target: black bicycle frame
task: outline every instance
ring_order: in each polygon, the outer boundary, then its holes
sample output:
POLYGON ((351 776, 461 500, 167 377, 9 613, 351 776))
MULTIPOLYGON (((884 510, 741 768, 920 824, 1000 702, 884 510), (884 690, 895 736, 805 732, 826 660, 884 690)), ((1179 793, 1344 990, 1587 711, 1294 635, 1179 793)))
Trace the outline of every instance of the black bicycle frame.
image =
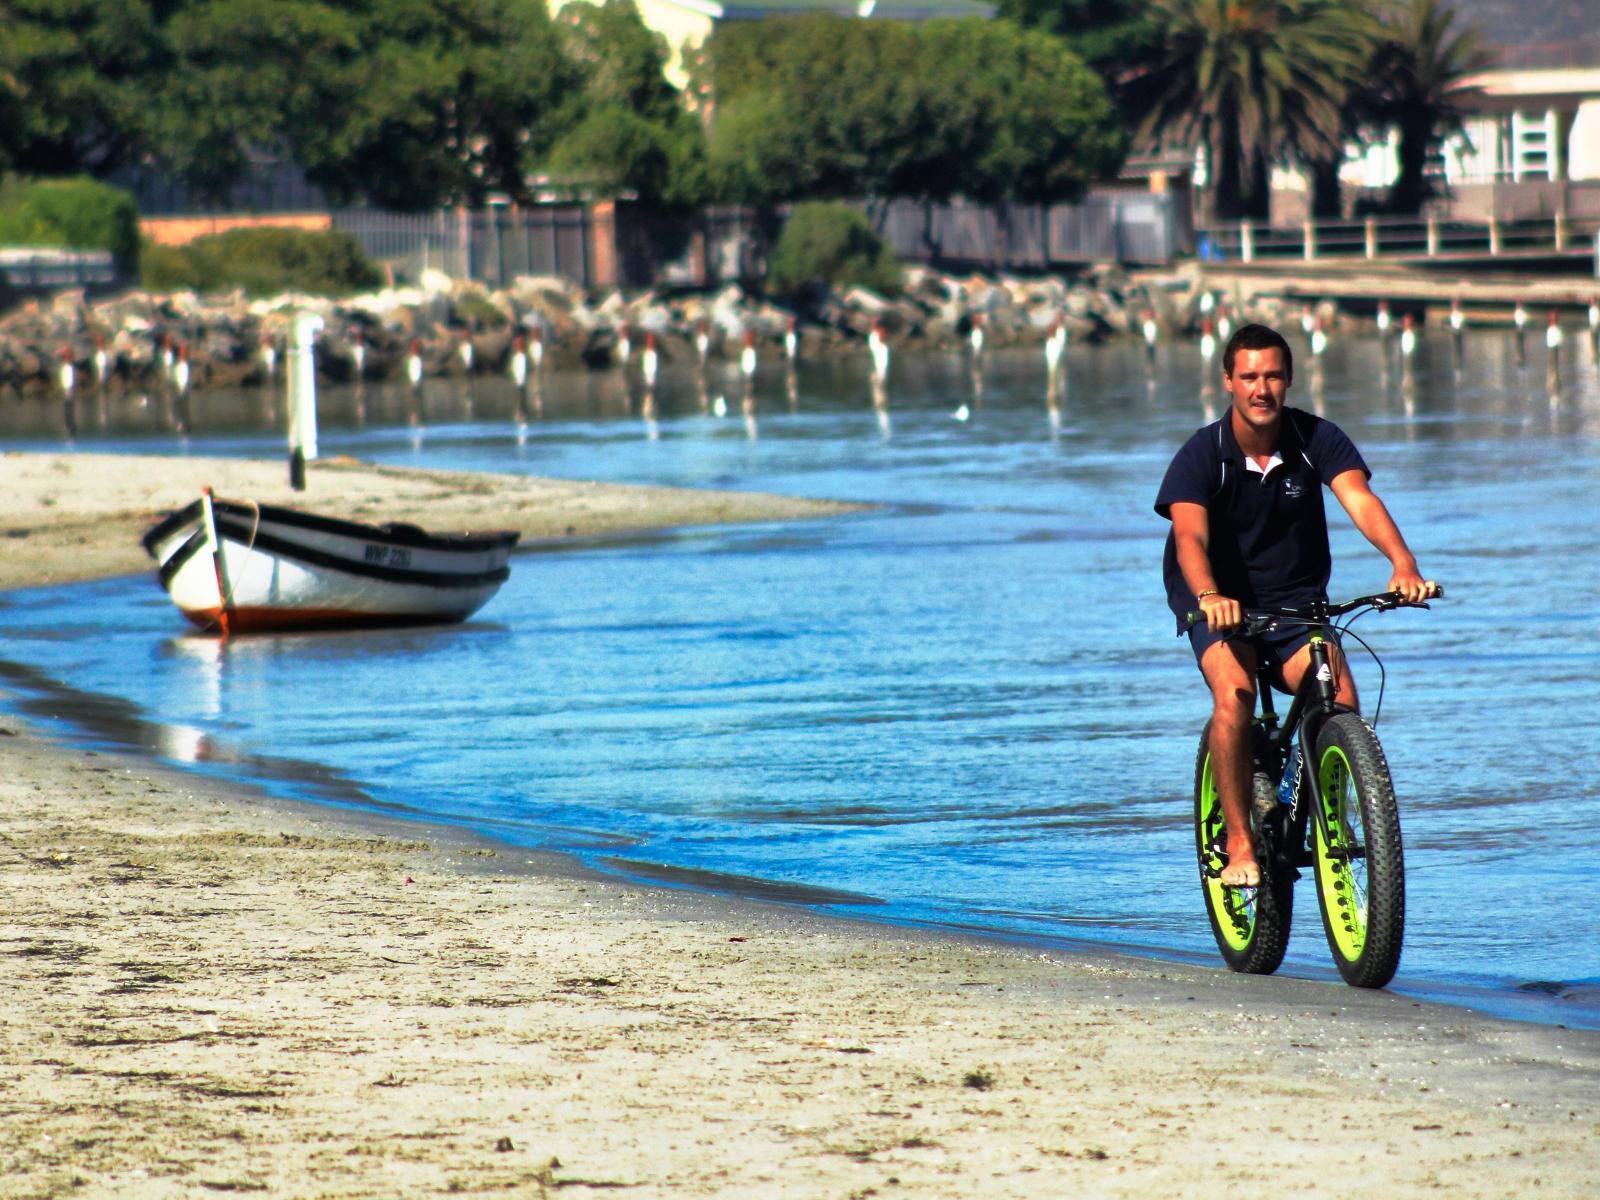
POLYGON ((1310 629, 1311 660, 1306 673, 1280 726, 1273 698, 1272 667, 1257 665, 1260 712, 1257 720, 1266 752, 1264 763, 1272 780, 1281 780, 1291 746, 1298 741, 1301 784, 1293 789, 1294 801, 1288 813, 1281 816, 1277 849, 1292 869, 1311 865, 1313 859, 1306 844, 1307 814, 1304 799, 1308 797, 1325 845, 1333 845, 1321 796, 1314 750, 1323 725, 1336 713, 1354 710, 1338 703, 1330 643, 1334 638, 1325 613, 1318 612, 1310 629))

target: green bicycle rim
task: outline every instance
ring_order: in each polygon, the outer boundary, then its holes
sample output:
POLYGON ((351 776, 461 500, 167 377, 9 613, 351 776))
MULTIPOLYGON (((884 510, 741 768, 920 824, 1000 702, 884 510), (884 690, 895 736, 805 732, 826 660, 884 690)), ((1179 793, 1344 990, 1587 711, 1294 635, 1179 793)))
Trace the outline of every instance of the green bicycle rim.
POLYGON ((1364 860, 1335 857, 1335 853, 1360 846, 1361 810, 1350 762, 1341 748, 1327 747, 1319 764, 1319 786, 1325 823, 1316 823, 1316 878, 1328 913, 1336 915, 1327 922, 1338 953, 1348 962, 1359 960, 1367 942, 1367 898, 1364 860))
POLYGON ((1201 793, 1202 841, 1205 848, 1205 884, 1208 904, 1217 919, 1216 926, 1231 949, 1242 954, 1250 947, 1255 927, 1254 889, 1238 889, 1223 884, 1220 879, 1223 862, 1222 857, 1208 849, 1222 838, 1224 827, 1223 814, 1209 755, 1206 760, 1201 793))

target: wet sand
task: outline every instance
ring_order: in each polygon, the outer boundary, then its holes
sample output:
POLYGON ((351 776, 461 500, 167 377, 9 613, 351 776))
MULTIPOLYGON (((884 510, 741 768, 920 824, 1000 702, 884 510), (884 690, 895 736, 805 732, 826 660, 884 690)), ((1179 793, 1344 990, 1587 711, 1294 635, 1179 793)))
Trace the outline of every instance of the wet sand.
MULTIPOLYGON (((1100 954, 1069 955, 825 918, 799 909, 623 884, 450 833, 294 805, 150 763, 50 744, 16 718, 0 716, 0 954, 10 984, 0 1042, 0 1196, 169 1197, 237 1192, 296 1197, 467 1195, 795 1196, 1195 1196, 1267 1189, 1318 1196, 1366 1187, 1401 1196, 1593 1196, 1600 1188, 1600 1035, 1497 1021, 1391 994, 1100 954)), ((118 462, 49 455, 19 471, 3 457, 6 538, 0 544, 6 585, 38 582, 39 564, 92 559, 106 572, 142 568, 98 531, 145 522, 143 487, 118 462), (111 523, 60 478, 89 475, 99 493, 126 489, 111 523)), ((461 492, 462 527, 516 525, 494 479, 427 475, 400 484, 461 492)), ((617 489, 589 488, 581 499, 623 530, 653 527, 617 489)), ((673 524, 733 518, 739 503, 689 494, 673 524)), ((309 495, 335 490, 318 464, 309 495)), ((766 499, 765 520, 792 502, 766 499)), ((223 495, 241 486, 211 475, 223 495)))

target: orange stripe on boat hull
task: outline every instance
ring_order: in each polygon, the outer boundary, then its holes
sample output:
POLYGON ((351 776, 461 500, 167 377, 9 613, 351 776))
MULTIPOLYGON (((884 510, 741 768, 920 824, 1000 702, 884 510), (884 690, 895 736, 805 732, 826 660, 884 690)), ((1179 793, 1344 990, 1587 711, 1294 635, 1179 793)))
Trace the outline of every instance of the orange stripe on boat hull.
POLYGON ((402 614, 373 613, 334 608, 299 608, 289 609, 254 606, 239 606, 224 610, 218 607, 182 610, 184 617, 203 630, 228 634, 301 630, 439 624, 464 620, 463 615, 454 612, 402 614))

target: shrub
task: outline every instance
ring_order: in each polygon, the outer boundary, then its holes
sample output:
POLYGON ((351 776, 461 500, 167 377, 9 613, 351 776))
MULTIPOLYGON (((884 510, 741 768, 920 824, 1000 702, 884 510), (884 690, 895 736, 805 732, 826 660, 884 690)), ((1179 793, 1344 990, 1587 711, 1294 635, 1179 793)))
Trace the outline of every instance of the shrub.
POLYGON ((775 294, 794 295, 820 285, 845 286, 860 285, 888 295, 900 290, 901 269, 895 254, 860 212, 839 201, 804 202, 795 207, 783 228, 768 264, 767 289, 775 294))
POLYGON ((321 295, 341 295, 378 286, 383 278, 352 236, 339 230, 313 231, 281 227, 250 227, 201 237, 181 246, 150 247, 146 250, 143 286, 152 291, 191 290, 209 292, 242 289, 252 296, 270 296, 292 291, 321 295))
POLYGON ((61 247, 69 250, 110 250, 119 274, 128 279, 138 274, 140 246, 137 207, 131 193, 88 178, 32 180, 12 179, 0 186, 0 243, 61 247))
POLYGON ((632 191, 642 202, 655 208, 682 210, 702 204, 708 195, 704 134, 699 119, 682 110, 672 120, 653 120, 615 104, 594 108, 555 144, 546 163, 552 178, 575 187, 587 188, 604 195, 632 191))

